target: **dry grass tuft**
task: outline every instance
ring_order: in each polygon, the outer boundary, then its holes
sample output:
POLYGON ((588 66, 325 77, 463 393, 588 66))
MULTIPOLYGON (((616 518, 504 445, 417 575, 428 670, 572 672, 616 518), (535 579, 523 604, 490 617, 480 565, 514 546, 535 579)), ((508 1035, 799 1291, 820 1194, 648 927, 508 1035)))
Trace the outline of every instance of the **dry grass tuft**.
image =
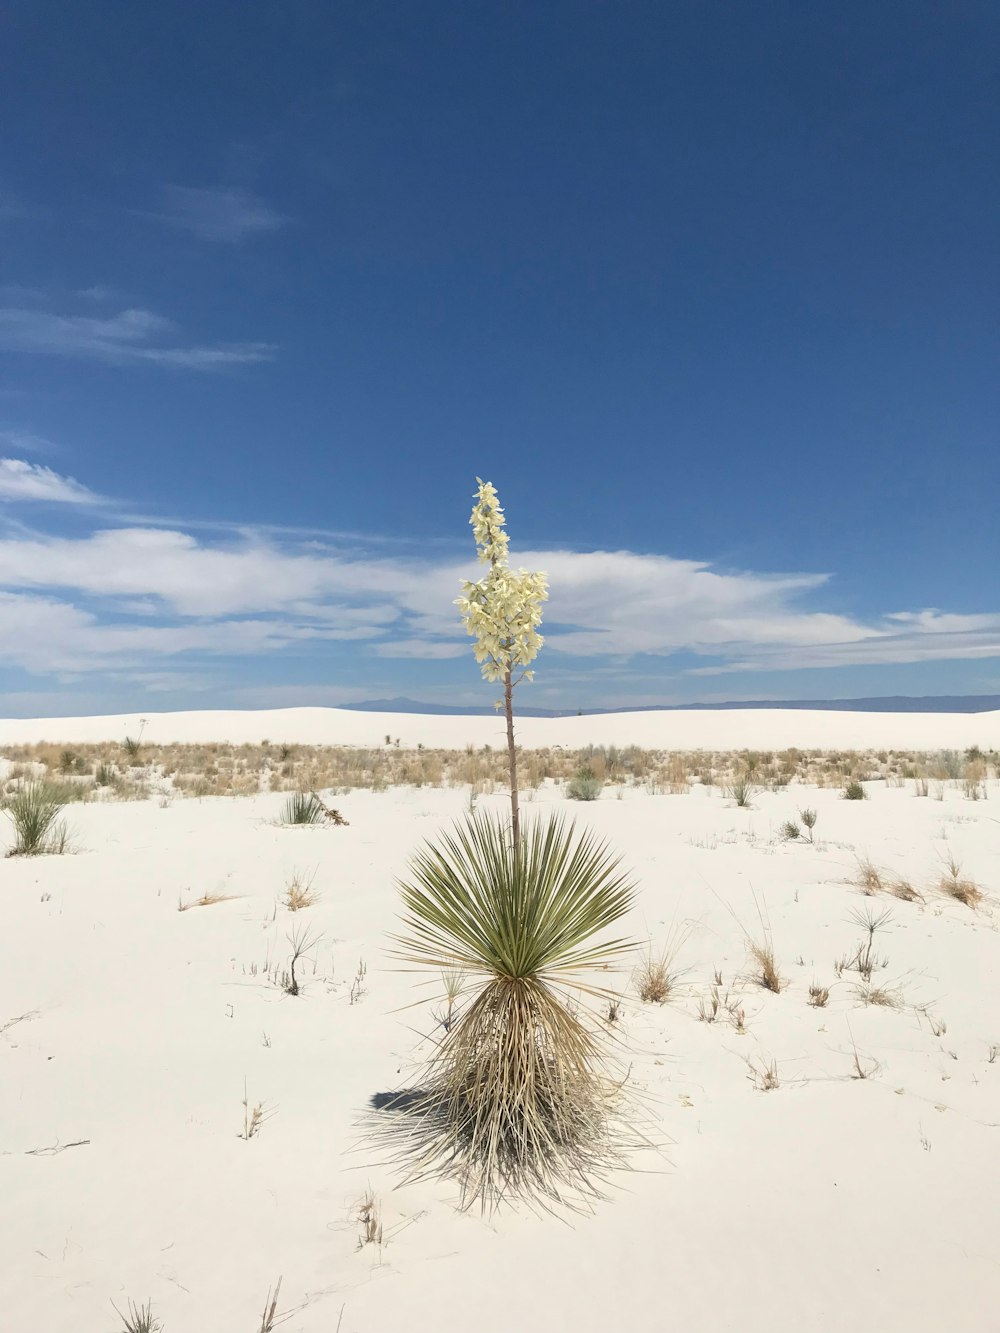
POLYGON ((863 1004, 896 1009, 903 1008, 903 999, 898 989, 892 989, 873 985, 868 982, 862 982, 855 987, 855 992, 863 1004))
POLYGON ((952 855, 947 861, 944 873, 939 880, 938 886, 940 891, 947 896, 974 910, 981 904, 985 896, 981 888, 972 881, 963 876, 960 865, 952 855))
POLYGON ((854 883, 868 897, 885 891, 886 886, 880 871, 869 858, 859 858, 854 883))
POLYGON ((257 1103, 251 1108, 245 1086, 244 1097, 242 1104, 244 1110, 243 1127, 238 1136, 246 1141, 258 1136, 264 1123, 275 1114, 274 1110, 268 1110, 263 1102, 257 1103))
POLYGON ((206 891, 199 898, 186 903, 179 901, 178 906, 178 911, 183 912, 196 907, 206 907, 226 901, 234 900, 238 895, 206 891))
POLYGON ((830 993, 829 988, 820 986, 813 982, 809 988, 809 994, 808 1003, 815 1007, 826 1007, 828 1002, 830 993))
POLYGON ((753 1061, 747 1060, 749 1072, 748 1076, 759 1091, 769 1091, 777 1089, 780 1085, 776 1061, 772 1059, 768 1064, 755 1065, 753 1061))
POLYGON ((288 910, 293 912, 305 909, 315 904, 321 896, 313 887, 315 875, 305 882, 296 871, 286 888, 283 903, 288 910))
POLYGON ((776 994, 780 993, 786 983, 779 973, 777 967, 773 942, 768 931, 759 941, 748 937, 748 948, 758 970, 755 980, 762 987, 776 994))
POLYGON ((382 1246, 383 1242, 383 1226, 381 1216, 381 1208, 370 1187, 358 1206, 357 1218, 360 1228, 358 1250, 370 1245, 382 1246))
POLYGON ((266 1299, 258 1333, 272 1333, 276 1325, 277 1315, 277 1303, 282 1279, 280 1275, 273 1290, 269 1289, 266 1299))
POLYGON ((718 1016, 721 1000, 718 986, 714 985, 711 990, 707 999, 703 996, 699 998, 698 1007, 698 1020, 708 1023, 714 1023, 718 1016))
POLYGON ((647 1003, 663 1004, 672 996, 682 973, 674 967, 678 956, 690 936, 690 927, 672 924, 660 953, 655 954, 651 946, 633 973, 632 982, 641 999, 647 1003))

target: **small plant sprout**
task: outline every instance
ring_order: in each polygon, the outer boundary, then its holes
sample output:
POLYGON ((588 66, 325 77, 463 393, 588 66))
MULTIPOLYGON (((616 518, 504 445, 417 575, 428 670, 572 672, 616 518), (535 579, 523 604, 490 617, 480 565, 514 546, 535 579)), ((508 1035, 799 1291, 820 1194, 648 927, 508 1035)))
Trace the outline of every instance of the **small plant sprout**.
POLYGON ((703 996, 698 999, 698 1020, 707 1023, 714 1023, 717 1019, 721 1002, 719 988, 713 985, 707 998, 703 996))
POLYGON ((888 959, 879 957, 875 952, 873 942, 875 933, 885 928, 892 919, 892 910, 888 908, 874 914, 870 908, 863 912, 855 911, 851 914, 853 921, 864 929, 868 938, 860 944, 853 958, 841 962, 840 971, 846 968, 856 970, 865 982, 870 982, 875 968, 888 966, 888 959))
POLYGON ((620 997, 616 996, 611 996, 608 998, 606 1011, 604 1016, 606 1022, 610 1025, 616 1024, 619 1020, 621 1016, 622 1001, 620 997))
POLYGON ((367 970, 364 960, 359 960, 358 968, 351 984, 349 995, 349 1002, 351 1006, 356 1005, 367 992, 365 981, 367 970))
POLYGON ((360 1230, 358 1249, 362 1249, 369 1245, 382 1246, 383 1242, 383 1227, 379 1202, 370 1187, 358 1206, 358 1212, 357 1216, 360 1230))
POLYGON ((129 1299, 127 1312, 122 1312, 112 1301, 112 1307, 121 1320, 123 1325, 121 1333, 160 1333, 163 1327, 160 1321, 151 1312, 151 1301, 147 1301, 145 1305, 136 1305, 129 1299))
POLYGON ((283 1322, 286 1315, 279 1321, 277 1317, 277 1305, 282 1279, 280 1275, 273 1289, 269 1289, 267 1294, 259 1328, 256 1333, 272 1333, 276 1326, 276 1322, 283 1322))
POLYGON ((773 1059, 766 1064, 756 1064, 748 1059, 747 1064, 749 1072, 748 1076, 759 1091, 769 1091, 777 1089, 780 1085, 776 1060, 773 1059))
POLYGON ((814 831, 817 820, 817 813, 816 809, 806 808, 799 811, 799 819, 806 830, 808 835, 808 839, 810 843, 814 842, 814 831))
POLYGON ((744 1006, 737 1001, 731 1000, 726 996, 725 1006, 736 1033, 740 1035, 745 1035, 747 1031, 746 1020, 746 1015, 744 1006))
MULTIPOLYGON (((454 1020, 457 1002, 467 979, 467 975, 462 969, 455 967, 442 968, 441 977, 444 988, 445 999, 444 1004, 438 1015, 441 1025, 446 1032, 450 1031, 454 1020)), ((363 972, 359 979, 363 980, 363 972)))
POLYGON ((300 960, 320 942, 322 935, 313 935, 307 927, 297 926, 286 937, 293 950, 289 963, 288 977, 284 987, 286 993, 292 996, 299 996, 301 988, 296 973, 296 967, 300 960))
POLYGON ((876 1059, 861 1056, 859 1052, 848 1024, 848 1030, 851 1037, 853 1060, 853 1070, 851 1077, 857 1080, 865 1080, 875 1077, 880 1071, 881 1067, 876 1059))
POLYGON ((148 720, 141 717, 137 736, 132 736, 126 735, 123 744, 123 748, 127 756, 133 763, 139 759, 141 751, 141 746, 142 736, 148 720))
POLYGON ((509 539, 505 531, 506 519, 494 485, 477 478, 476 502, 470 519, 480 562, 490 566, 486 576, 478 582, 465 581, 457 603, 468 634, 475 638, 475 656, 486 681, 503 683, 511 801, 512 835, 516 846, 520 836, 516 753, 513 722, 513 688, 522 680, 533 678, 529 667, 544 642, 538 631, 542 616, 541 606, 548 595, 545 574, 511 570, 508 563, 509 539))
POLYGON ((243 1121, 243 1127, 238 1137, 246 1141, 259 1136, 263 1123, 276 1113, 272 1110, 268 1110, 265 1104, 261 1102, 255 1104, 251 1108, 245 1084, 244 1095, 242 1103, 244 1112, 243 1121))

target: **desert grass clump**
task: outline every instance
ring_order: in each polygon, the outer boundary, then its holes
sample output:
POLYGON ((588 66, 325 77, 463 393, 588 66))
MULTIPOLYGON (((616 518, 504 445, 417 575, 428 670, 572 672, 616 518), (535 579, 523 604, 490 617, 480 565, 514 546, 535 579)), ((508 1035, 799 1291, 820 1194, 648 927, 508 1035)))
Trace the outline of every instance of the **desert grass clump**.
POLYGON ((665 953, 658 956, 649 951, 636 969, 633 978, 633 983, 640 998, 644 1003, 663 1004, 669 999, 675 988, 676 978, 671 969, 671 961, 665 953))
POLYGON ((724 787, 724 795, 735 802, 737 807, 750 809, 754 799, 761 790, 752 780, 751 774, 752 769, 734 778, 735 779, 724 787))
POLYGON ((812 1007, 826 1007, 829 1000, 830 993, 829 988, 813 983, 809 985, 808 1002, 812 1007))
POLYGON ((859 857, 855 882, 856 886, 867 896, 873 896, 884 891, 886 887, 881 872, 869 858, 863 858, 859 857))
POLYGON ((844 787, 842 791, 842 799, 853 801, 868 799, 868 794, 861 781, 857 779, 851 779, 844 787))
POLYGON ((903 1002, 902 997, 898 990, 874 985, 870 982, 862 982, 855 989, 859 1000, 866 1005, 898 1009, 902 1007, 903 1002))
POLYGON ((296 912, 314 905, 320 899, 320 894, 314 887, 315 874, 306 881, 296 872, 286 887, 283 904, 289 911, 296 912))
POLYGON ((675 992, 681 973, 676 966, 677 957, 689 938, 690 928, 686 925, 678 926, 672 923, 665 940, 658 952, 649 947, 633 973, 632 982, 643 1003, 665 1004, 675 992))
POLYGON ((939 880, 938 887, 943 894, 974 910, 981 904, 985 896, 981 888, 963 875, 960 865, 952 855, 945 864, 945 869, 939 880))
POLYGON ((263 1102, 258 1102, 251 1106, 245 1086, 242 1104, 244 1112, 243 1119, 243 1127, 238 1136, 240 1138, 247 1141, 259 1136, 263 1124, 275 1114, 275 1110, 269 1110, 263 1102))
POLYGON ((757 940, 748 939, 748 948, 758 970, 755 979, 760 986, 776 994, 780 993, 786 984, 778 970, 773 942, 768 931, 763 937, 757 940))
POLYGON ((629 911, 634 889, 605 845, 557 817, 535 820, 515 839, 504 820, 479 813, 463 821, 437 844, 429 844, 411 862, 412 881, 401 885, 405 914, 395 956, 418 969, 460 968, 466 975, 468 1001, 435 1047, 420 1090, 392 1099, 386 1105, 419 1120, 416 1175, 440 1168, 460 1179, 463 1206, 493 1207, 510 1194, 562 1199, 566 1193, 594 1194, 602 1166, 613 1156, 615 1086, 605 1073, 599 1029, 577 1005, 578 996, 609 998, 598 978, 634 948, 631 940, 603 937, 629 911))
POLYGON ((798 840, 801 835, 801 830, 798 823, 794 820, 789 819, 782 824, 780 832, 782 837, 786 840, 791 841, 798 840))
POLYGON ((323 823, 326 817, 323 805, 313 792, 299 790, 293 793, 286 802, 279 823, 291 826, 316 825, 323 823))
POLYGON ((747 1061, 749 1072, 748 1076, 759 1091, 769 1091, 777 1089, 780 1085, 777 1064, 773 1059, 767 1063, 756 1064, 752 1061, 747 1061))
POLYGON ((582 766, 573 776, 567 785, 566 792, 569 799, 581 801, 593 801, 598 799, 603 787, 603 783, 595 774, 592 768, 588 766, 582 766))
POLYGON ((112 1306, 122 1323, 122 1333, 161 1333, 163 1326, 159 1320, 152 1314, 151 1301, 147 1301, 145 1305, 136 1305, 129 1299, 127 1312, 122 1312, 112 1301, 112 1306))
POLYGON ((8 856, 28 856, 48 854, 62 854, 68 850, 69 834, 65 824, 59 817, 64 803, 59 789, 44 781, 33 781, 20 787, 4 801, 4 813, 12 820, 15 841, 8 856))
POLYGON ((195 907, 206 907, 235 899, 236 895, 213 891, 204 891, 200 897, 186 903, 180 900, 178 904, 178 911, 183 912, 195 907))

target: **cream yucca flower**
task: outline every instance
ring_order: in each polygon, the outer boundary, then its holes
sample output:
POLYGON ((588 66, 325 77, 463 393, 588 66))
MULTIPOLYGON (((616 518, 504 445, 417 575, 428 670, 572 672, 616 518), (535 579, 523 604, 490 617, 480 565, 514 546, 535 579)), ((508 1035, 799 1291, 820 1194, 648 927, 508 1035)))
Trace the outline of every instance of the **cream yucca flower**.
MULTIPOLYGON (((479 560, 490 564, 490 570, 481 581, 464 581, 461 597, 456 601, 469 635, 476 639, 475 654, 485 679, 492 682, 503 680, 517 667, 526 668, 537 654, 544 640, 537 630, 542 618, 541 604, 548 596, 545 574, 524 570, 512 571, 507 564, 509 538, 504 530, 505 518, 493 485, 478 478, 477 501, 470 519, 478 549, 479 560)), ((524 669, 519 679, 531 679, 533 672, 524 669)))

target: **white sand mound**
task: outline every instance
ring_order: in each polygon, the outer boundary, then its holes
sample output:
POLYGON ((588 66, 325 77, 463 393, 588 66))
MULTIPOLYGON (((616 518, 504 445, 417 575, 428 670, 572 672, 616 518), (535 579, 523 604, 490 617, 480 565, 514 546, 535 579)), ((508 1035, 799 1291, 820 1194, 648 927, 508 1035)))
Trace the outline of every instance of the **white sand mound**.
MULTIPOLYGON (((972 714, 863 713, 783 709, 749 709, 619 713, 549 719, 519 718, 516 737, 523 748, 555 746, 574 748, 592 744, 671 749, 875 749, 1000 748, 1000 711, 972 714)), ((388 735, 405 747, 463 748, 467 745, 505 745, 503 716, 445 716, 364 712, 335 708, 294 708, 270 710, 213 710, 145 714, 145 726, 137 714, 73 718, 0 720, 0 744, 118 742, 129 734, 154 744, 228 742, 236 744, 261 742, 366 746, 380 746, 388 735)))

